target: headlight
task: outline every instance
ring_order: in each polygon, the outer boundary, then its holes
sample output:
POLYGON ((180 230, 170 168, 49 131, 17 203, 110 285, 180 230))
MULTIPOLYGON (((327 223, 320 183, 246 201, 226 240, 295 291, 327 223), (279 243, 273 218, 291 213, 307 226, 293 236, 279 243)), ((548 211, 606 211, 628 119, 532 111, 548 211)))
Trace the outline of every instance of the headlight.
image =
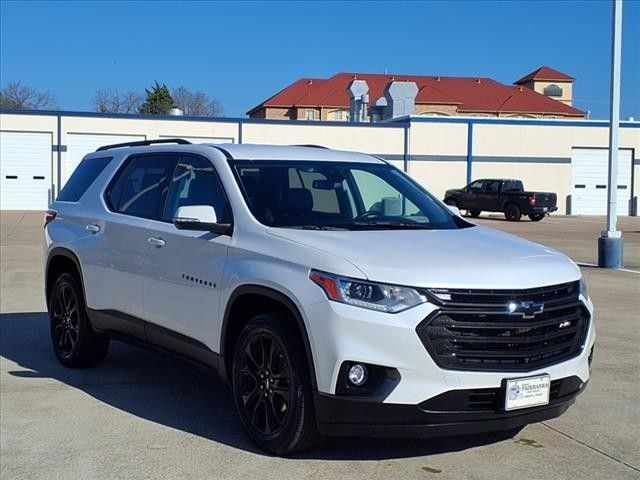
POLYGON ((323 272, 312 270, 309 275, 310 279, 321 287, 329 299, 335 301, 355 306, 388 313, 397 313, 423 303, 428 300, 415 289, 400 286, 381 284, 341 277, 323 272))
POLYGON ((588 293, 587 285, 585 280, 584 277, 581 277, 580 282, 580 293, 587 299, 589 298, 588 293))

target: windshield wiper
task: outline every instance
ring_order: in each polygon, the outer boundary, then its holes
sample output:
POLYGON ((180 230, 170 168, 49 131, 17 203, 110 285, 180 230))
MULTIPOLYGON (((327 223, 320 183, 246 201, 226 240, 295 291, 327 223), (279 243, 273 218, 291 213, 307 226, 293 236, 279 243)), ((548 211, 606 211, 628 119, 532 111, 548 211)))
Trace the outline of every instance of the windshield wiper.
POLYGON ((366 222, 360 221, 356 221, 352 224, 357 228, 362 229, 363 227, 386 228, 391 229, 398 228, 417 229, 430 230, 434 229, 432 226, 421 224, 415 222, 397 221, 370 221, 366 222))
POLYGON ((281 228, 287 228, 309 230, 334 231, 343 230, 349 230, 348 226, 327 225, 317 224, 304 224, 302 225, 281 226, 281 228))

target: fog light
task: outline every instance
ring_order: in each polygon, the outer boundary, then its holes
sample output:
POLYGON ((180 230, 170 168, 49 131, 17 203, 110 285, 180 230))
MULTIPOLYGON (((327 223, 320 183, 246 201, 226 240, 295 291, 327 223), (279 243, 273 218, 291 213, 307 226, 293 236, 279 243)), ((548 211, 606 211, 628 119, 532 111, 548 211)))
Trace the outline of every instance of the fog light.
POLYGON ((355 364, 349 368, 348 375, 349 381, 356 386, 360 386, 364 384, 366 380, 367 374, 367 370, 365 366, 360 364, 355 364))

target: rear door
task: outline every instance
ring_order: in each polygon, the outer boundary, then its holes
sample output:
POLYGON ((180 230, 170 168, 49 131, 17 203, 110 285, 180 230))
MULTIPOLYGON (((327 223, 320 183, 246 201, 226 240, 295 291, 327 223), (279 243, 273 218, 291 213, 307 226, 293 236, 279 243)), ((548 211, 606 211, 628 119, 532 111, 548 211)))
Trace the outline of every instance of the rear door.
POLYGON ((102 220, 96 223, 97 234, 102 235, 103 241, 100 258, 96 260, 88 279, 90 290, 87 294, 91 306, 96 309, 116 311, 122 319, 122 324, 118 328, 134 336, 144 337, 144 328, 140 319, 144 318, 143 301, 143 280, 149 255, 147 227, 151 219, 157 215, 159 206, 163 201, 175 164, 173 156, 160 154, 148 154, 129 157, 119 170, 114 181, 108 187, 105 200, 109 210, 102 220))
POLYGON ((231 223, 231 210, 221 183, 211 161, 203 157, 188 154, 176 156, 177 166, 168 190, 166 205, 158 216, 149 223, 146 229, 148 265, 144 280, 145 318, 150 323, 147 327, 147 337, 152 342, 166 347, 171 340, 165 329, 181 334, 206 345, 209 349, 217 351, 219 346, 219 334, 221 323, 219 307, 221 282, 225 264, 230 237, 202 231, 178 230, 171 222, 179 206, 196 205, 209 205, 213 207, 219 223, 231 223))
POLYGON ((501 186, 503 182, 499 180, 490 180, 484 182, 483 192, 479 195, 479 199, 478 210, 495 211, 499 211, 501 208, 501 186))

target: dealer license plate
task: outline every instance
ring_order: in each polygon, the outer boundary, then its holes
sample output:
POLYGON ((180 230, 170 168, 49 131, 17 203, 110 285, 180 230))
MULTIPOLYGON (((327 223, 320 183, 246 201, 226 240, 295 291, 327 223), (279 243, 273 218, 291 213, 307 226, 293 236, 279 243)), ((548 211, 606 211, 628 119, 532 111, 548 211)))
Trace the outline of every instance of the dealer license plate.
POLYGON ((505 402, 505 411, 513 410, 549 404, 550 384, 550 375, 540 375, 534 377, 507 379, 506 383, 505 402))

